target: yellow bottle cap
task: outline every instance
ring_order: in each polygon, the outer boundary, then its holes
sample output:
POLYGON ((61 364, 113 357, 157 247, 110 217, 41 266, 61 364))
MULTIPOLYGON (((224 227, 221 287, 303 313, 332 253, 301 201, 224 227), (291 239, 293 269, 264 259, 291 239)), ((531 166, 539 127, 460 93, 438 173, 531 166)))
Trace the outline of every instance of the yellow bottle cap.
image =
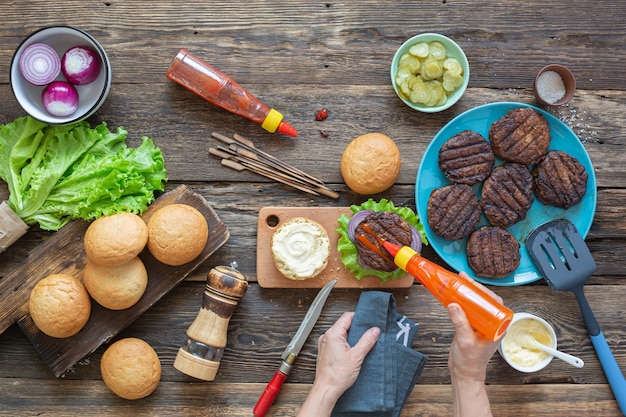
POLYGON ((268 114, 263 122, 261 126, 266 130, 271 133, 275 132, 279 126, 284 116, 279 112, 271 108, 268 114))
POLYGON ((406 272, 406 266, 409 261, 413 256, 418 253, 408 246, 403 246, 396 255, 394 259, 395 264, 406 272))

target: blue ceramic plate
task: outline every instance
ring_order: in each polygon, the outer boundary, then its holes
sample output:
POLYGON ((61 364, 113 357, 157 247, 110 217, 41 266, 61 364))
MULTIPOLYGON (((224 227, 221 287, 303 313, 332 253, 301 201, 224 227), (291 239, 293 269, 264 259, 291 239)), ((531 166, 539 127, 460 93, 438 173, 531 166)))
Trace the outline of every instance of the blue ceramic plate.
MULTIPOLYGON (((483 283, 502 286, 516 286, 536 281, 542 278, 535 266, 525 246, 525 242, 529 234, 537 227, 553 219, 566 218, 573 222, 582 236, 586 237, 592 223, 596 206, 597 195, 595 175, 591 161, 581 142, 571 129, 556 117, 538 108, 526 104, 510 102, 502 102, 483 105, 465 112, 452 120, 438 132, 425 151, 416 177, 416 203, 418 214, 424 226, 429 243, 444 261, 457 271, 464 271, 473 278, 483 283), (532 107, 541 113, 548 121, 551 133, 550 150, 563 150, 577 159, 585 168, 588 174, 587 191, 581 202, 567 210, 545 205, 535 199, 525 219, 507 229, 515 236, 520 244, 521 258, 519 267, 512 273, 505 277, 498 279, 476 277, 466 260, 466 247, 467 239, 453 241, 442 238, 433 232, 427 221, 427 203, 432 190, 450 184, 438 165, 438 153, 440 148, 448 139, 465 130, 474 130, 488 139, 488 132, 492 123, 503 116, 510 110, 521 107, 532 107)), ((490 224, 483 213, 479 226, 490 224)), ((473 187, 479 197, 482 184, 478 184, 473 187)), ((496 166, 503 163, 496 158, 496 166)))

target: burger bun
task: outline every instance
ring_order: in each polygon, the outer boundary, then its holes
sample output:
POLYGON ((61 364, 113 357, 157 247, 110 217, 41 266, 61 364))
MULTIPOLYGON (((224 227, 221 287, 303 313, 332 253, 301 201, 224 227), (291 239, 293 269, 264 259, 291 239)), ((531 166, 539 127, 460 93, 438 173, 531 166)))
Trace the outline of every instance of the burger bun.
POLYGON ((390 188, 395 182, 399 174, 401 166, 400 152, 395 143, 390 137, 378 132, 372 132, 357 137, 346 147, 342 156, 340 168, 344 181, 349 188, 358 194, 367 195, 377 194, 390 188))
POLYGON ((84 241, 84 248, 88 258, 92 261, 99 265, 106 266, 115 266, 128 262, 139 254, 144 248, 148 239, 148 229, 143 219, 139 216, 133 213, 127 212, 124 212, 112 215, 100 217, 91 223, 85 232, 84 241))
POLYGON ((29 307, 31 317, 36 326, 46 335, 57 338, 66 338, 74 335, 80 331, 88 321, 91 311, 91 300, 83 284, 76 278, 71 275, 59 273, 50 275, 39 281, 30 292, 29 307))
POLYGON ((171 266, 180 266, 193 260, 201 254, 205 247, 208 240, 208 225, 204 216, 195 208, 185 204, 169 204, 156 211, 148 220, 148 239, 147 246, 150 252, 158 261, 171 266))
POLYGON ((161 376, 161 365, 157 354, 147 342, 137 338, 126 338, 117 341, 107 348, 102 357, 100 365, 101 374, 103 381, 108 388, 121 398, 132 400, 143 398, 151 394, 158 386, 161 376))
POLYGON ((144 293, 147 287, 148 279, 147 271, 142 261, 138 256, 123 264, 109 267, 99 265, 91 261, 88 261, 83 271, 83 279, 85 287, 93 299, 105 308, 112 310, 120 310, 128 308, 137 303, 144 293))

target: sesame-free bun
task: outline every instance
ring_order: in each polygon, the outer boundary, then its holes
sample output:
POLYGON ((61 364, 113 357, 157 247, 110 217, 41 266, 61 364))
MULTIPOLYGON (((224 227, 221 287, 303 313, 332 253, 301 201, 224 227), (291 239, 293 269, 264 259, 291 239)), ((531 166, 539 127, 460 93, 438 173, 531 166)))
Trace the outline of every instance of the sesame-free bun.
POLYGON ((142 296, 147 286, 148 280, 148 275, 145 267, 142 261, 138 256, 125 263, 109 267, 99 265, 92 261, 88 261, 85 266, 83 272, 83 282, 88 292, 94 300, 104 307, 113 310, 120 310, 128 308, 134 305, 142 296))
POLYGON ((122 264, 128 262, 139 254, 145 246, 148 238, 148 232, 146 224, 141 217, 133 213, 125 212, 101 217, 91 223, 85 232, 84 241, 85 252, 90 260, 102 266, 113 266, 122 264))
POLYGON ((304 280, 312 278, 318 275, 326 268, 330 254, 330 244, 328 235, 323 226, 312 220, 301 217, 295 217, 281 223, 272 235, 271 244, 271 251, 274 263, 279 272, 287 278, 294 280, 304 280))
POLYGON ((147 245, 150 252, 158 261, 171 266, 178 266, 190 262, 201 254, 205 247, 208 239, 208 224, 203 215, 195 208, 185 204, 169 204, 156 211, 148 221, 148 241, 147 245))
POLYGON ((38 282, 31 291, 29 302, 30 315, 37 327, 46 335, 57 338, 64 338, 72 336, 80 331, 88 321, 91 311, 91 300, 86 290, 81 282, 73 276, 66 274, 51 274, 38 282))
POLYGON ((401 166, 401 159, 399 150, 393 140, 384 134, 373 132, 358 137, 348 144, 342 156, 340 167, 343 178, 347 186, 355 192, 364 195, 377 194, 391 187, 395 182, 399 174, 401 166))
POLYGON ((151 394, 159 384, 161 376, 161 365, 157 354, 149 344, 139 338, 126 338, 113 343, 103 354, 100 365, 101 374, 103 381, 108 388, 121 398, 132 400, 143 398, 151 394))

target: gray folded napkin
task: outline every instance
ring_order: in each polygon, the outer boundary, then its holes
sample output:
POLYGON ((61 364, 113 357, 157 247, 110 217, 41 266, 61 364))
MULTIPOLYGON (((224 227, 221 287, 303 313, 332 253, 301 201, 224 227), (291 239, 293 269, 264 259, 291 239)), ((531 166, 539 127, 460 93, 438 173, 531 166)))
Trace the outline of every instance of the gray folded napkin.
POLYGON ((382 330, 379 339, 365 359, 356 383, 340 397, 332 413, 332 417, 377 417, 398 416, 417 381, 428 358, 411 347, 418 330, 418 325, 396 311, 396 301, 391 293, 379 291, 367 291, 362 293, 357 304, 353 321, 348 333, 348 344, 353 347, 365 331, 372 327, 378 327, 382 330))

